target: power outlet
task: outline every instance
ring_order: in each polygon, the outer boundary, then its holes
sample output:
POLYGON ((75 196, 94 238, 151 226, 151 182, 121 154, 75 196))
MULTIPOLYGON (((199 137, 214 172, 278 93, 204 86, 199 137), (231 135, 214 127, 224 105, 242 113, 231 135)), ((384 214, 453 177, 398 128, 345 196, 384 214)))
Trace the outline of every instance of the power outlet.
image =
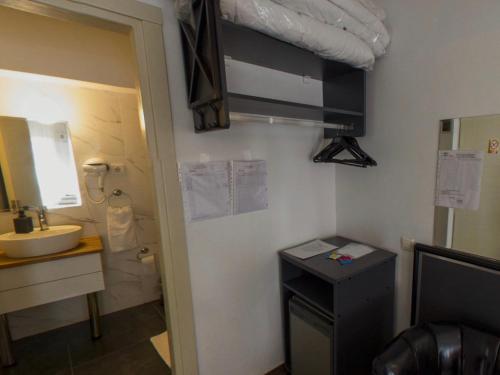
POLYGON ((121 163, 111 163, 110 166, 110 173, 116 175, 120 175, 125 174, 125 165, 121 163))
POLYGON ((414 248, 416 243, 415 239, 410 238, 403 236, 401 238, 401 248, 403 251, 412 252, 414 251, 414 248))

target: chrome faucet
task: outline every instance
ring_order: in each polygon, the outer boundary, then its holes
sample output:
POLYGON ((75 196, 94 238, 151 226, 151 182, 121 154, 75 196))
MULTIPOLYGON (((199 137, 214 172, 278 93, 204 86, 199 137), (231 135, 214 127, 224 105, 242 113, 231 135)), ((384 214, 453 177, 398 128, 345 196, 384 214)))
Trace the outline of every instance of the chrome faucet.
POLYGON ((42 206, 38 207, 34 206, 25 206, 24 208, 30 211, 32 211, 36 212, 38 219, 39 223, 40 231, 45 231, 49 229, 49 227, 47 215, 47 211, 46 207, 42 206))
POLYGON ((40 208, 36 210, 36 211, 38 218, 40 227, 40 231, 44 231, 49 229, 49 227, 47 215, 47 211, 46 207, 42 206, 40 206, 40 208))

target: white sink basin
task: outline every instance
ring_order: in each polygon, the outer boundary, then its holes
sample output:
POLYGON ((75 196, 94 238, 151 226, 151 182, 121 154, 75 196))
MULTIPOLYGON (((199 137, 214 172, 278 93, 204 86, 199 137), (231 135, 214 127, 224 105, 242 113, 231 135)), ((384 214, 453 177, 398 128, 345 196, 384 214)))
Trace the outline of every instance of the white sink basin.
POLYGON ((60 252, 75 248, 78 244, 81 237, 82 227, 74 225, 62 225, 60 226, 51 226, 48 230, 40 231, 38 227, 32 233, 22 234, 18 234, 14 232, 7 233, 0 235, 0 250, 4 251, 7 257, 16 258, 22 258, 46 255, 60 252))

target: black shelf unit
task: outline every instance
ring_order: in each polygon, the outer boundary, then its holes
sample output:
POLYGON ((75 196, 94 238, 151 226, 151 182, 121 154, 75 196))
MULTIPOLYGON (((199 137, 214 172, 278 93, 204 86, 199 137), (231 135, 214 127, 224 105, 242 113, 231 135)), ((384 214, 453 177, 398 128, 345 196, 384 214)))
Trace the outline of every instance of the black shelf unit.
POLYGON ((327 315, 333 316, 333 286, 326 282, 325 282, 318 278, 308 274, 305 274, 301 276, 287 281, 283 281, 282 286, 294 294, 300 297, 327 315))
POLYGON ((181 21, 181 30, 188 88, 188 103, 194 114, 196 133, 230 128, 230 112, 316 121, 328 124, 342 125, 337 129, 325 129, 325 137, 344 136, 359 137, 365 135, 365 72, 343 63, 327 60, 311 52, 253 30, 226 21, 221 18, 218 0, 198 0, 193 2, 194 26, 181 21), (227 89, 224 56, 230 56, 232 59, 280 71, 313 78, 323 82, 323 106, 319 107, 302 104, 229 93, 227 89))
MULTIPOLYGON (((280 274, 285 353, 286 364, 289 371, 291 362, 290 337, 290 322, 289 301, 297 296, 333 320, 332 356, 333 370, 332 375, 363 375, 370 374, 372 361, 392 339, 394 330, 395 254, 378 248, 373 252, 356 260, 352 264, 343 266, 328 258, 329 254, 322 254, 303 260, 289 255, 284 251, 280 251, 280 274)), ((354 241, 341 237, 334 237, 324 241, 340 247, 354 241)))
POLYGON ((229 107, 232 112, 258 114, 265 116, 287 117, 297 119, 306 119, 316 121, 322 121, 324 109, 321 107, 298 103, 266 98, 252 96, 233 93, 228 93, 229 107))

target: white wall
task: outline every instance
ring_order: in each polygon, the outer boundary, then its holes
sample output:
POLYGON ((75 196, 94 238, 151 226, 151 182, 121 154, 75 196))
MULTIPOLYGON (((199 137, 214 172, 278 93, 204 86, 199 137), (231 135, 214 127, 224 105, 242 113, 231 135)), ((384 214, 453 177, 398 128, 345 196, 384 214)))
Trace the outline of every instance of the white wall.
POLYGON ((399 253, 398 268, 398 327, 402 328, 409 323, 412 254, 399 252, 399 240, 401 235, 408 235, 422 242, 431 243, 434 211, 433 202, 438 136, 438 123, 440 119, 476 115, 500 113, 500 25, 498 21, 500 2, 491 0, 380 0, 380 4, 386 8, 393 36, 393 41, 387 56, 378 62, 368 81, 368 135, 359 142, 380 164, 369 171, 340 166, 336 170, 338 233, 379 245, 399 253))
POLYGON ((335 233, 334 167, 330 166, 316 165, 310 161, 310 155, 322 134, 321 130, 294 127, 272 126, 262 124, 246 125, 234 125, 230 130, 204 134, 194 134, 192 115, 186 104, 186 88, 179 32, 171 0, 149 0, 151 4, 162 6, 164 11, 166 49, 178 161, 199 161, 201 153, 209 154, 212 160, 242 159, 245 151, 251 152, 253 158, 266 159, 268 163, 270 209, 264 211, 187 225, 187 234, 192 282, 196 329, 201 375, 233 374, 260 375, 283 363, 279 287, 278 250, 316 237, 324 237, 335 233))
POLYGON ((136 75, 135 62, 128 34, 106 30, 76 22, 70 22, 33 14, 8 8, 3 6, 0 10, 0 49, 2 53, 0 61, 0 68, 5 69, 39 74, 126 87, 135 87, 136 75))

